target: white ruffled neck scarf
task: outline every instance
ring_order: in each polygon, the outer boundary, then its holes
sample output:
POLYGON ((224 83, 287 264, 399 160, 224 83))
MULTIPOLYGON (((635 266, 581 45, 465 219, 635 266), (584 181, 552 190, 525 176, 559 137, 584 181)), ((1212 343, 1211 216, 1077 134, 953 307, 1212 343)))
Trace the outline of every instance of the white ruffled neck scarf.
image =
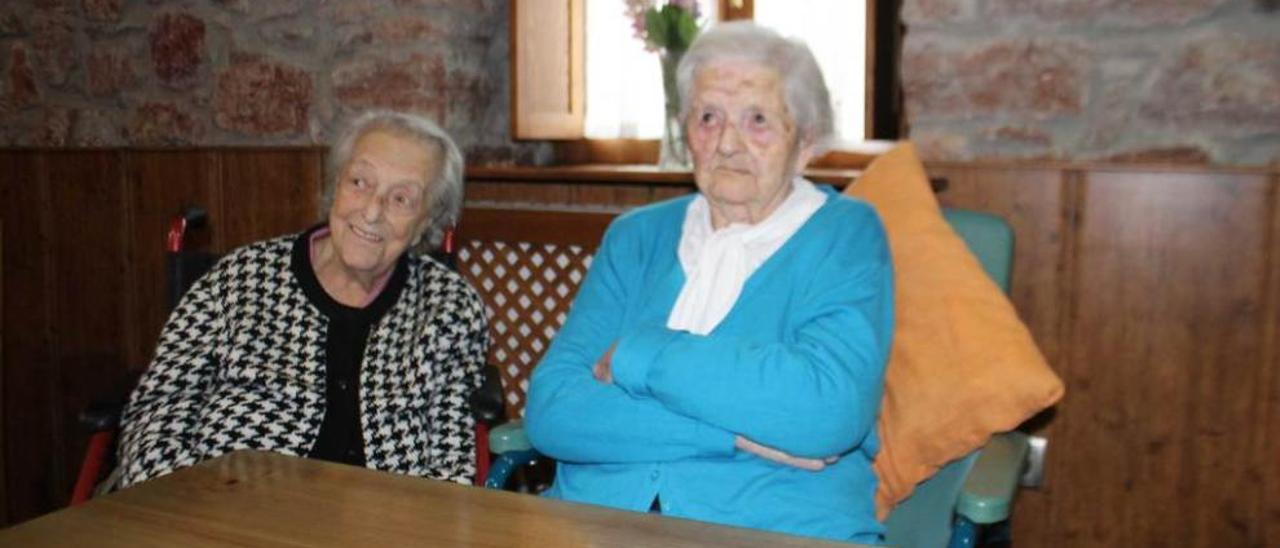
POLYGON ((667 328, 703 335, 709 333, 724 319, 738 299, 746 280, 773 254, 825 203, 827 196, 806 179, 795 177, 790 195, 768 217, 753 225, 733 223, 719 230, 712 229, 709 204, 704 196, 699 195, 688 206, 678 247, 678 256, 686 277, 686 281, 668 318, 667 328))

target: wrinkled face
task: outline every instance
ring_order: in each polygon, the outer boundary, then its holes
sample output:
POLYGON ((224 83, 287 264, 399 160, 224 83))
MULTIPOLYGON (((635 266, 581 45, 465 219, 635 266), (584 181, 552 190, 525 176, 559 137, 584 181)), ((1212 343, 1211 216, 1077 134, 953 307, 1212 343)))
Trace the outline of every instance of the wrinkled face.
POLYGON ((696 73, 685 126, 688 142, 693 155, 696 184, 711 205, 713 222, 719 228, 725 221, 754 223, 768 216, 789 193, 792 178, 808 161, 812 153, 809 143, 798 140, 794 121, 785 104, 784 83, 777 70, 754 62, 737 60, 711 61, 696 73))
POLYGON ((428 223, 427 193, 429 181, 440 171, 440 154, 432 147, 393 132, 373 130, 360 137, 354 145, 351 158, 344 167, 336 184, 334 202, 329 215, 329 223, 335 254, 343 266, 354 274, 366 276, 378 276, 388 271, 403 253, 421 237, 428 223))

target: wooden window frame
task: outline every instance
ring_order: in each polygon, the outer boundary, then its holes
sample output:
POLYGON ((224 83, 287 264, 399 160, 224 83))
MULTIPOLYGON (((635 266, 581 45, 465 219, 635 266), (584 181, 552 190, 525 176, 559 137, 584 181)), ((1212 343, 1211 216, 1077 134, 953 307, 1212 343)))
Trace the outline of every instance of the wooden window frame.
MULTIPOLYGON (((585 20, 583 0, 513 0, 511 34, 512 135, 519 139, 543 139, 552 141, 557 164, 642 164, 655 162, 658 155, 658 139, 588 139, 581 137, 585 112, 584 57, 585 20), (539 30, 538 34, 568 31, 570 38, 568 44, 569 70, 565 72, 539 73, 554 88, 567 89, 566 100, 549 111, 530 110, 529 102, 521 98, 522 81, 529 85, 520 73, 533 74, 527 59, 536 58, 527 52, 533 44, 519 33, 519 17, 535 7, 539 10, 552 10, 554 22, 565 26, 539 30)), ((865 134, 868 139, 896 139, 903 133, 901 89, 897 74, 901 35, 900 13, 901 0, 867 0, 867 60, 866 67, 865 134)), ((720 21, 751 19, 754 13, 754 0, 719 0, 720 21)), ((867 154, 835 151, 815 161, 815 165, 826 167, 857 167, 865 164, 867 154)))
POLYGON ((512 136, 518 139, 581 139, 585 113, 585 0, 512 0, 509 33, 512 136), (552 97, 531 97, 524 88, 538 90, 539 94, 550 92, 552 97), (519 28, 536 28, 538 32, 521 34, 519 28), (567 40, 561 43, 554 39, 566 36, 567 40))

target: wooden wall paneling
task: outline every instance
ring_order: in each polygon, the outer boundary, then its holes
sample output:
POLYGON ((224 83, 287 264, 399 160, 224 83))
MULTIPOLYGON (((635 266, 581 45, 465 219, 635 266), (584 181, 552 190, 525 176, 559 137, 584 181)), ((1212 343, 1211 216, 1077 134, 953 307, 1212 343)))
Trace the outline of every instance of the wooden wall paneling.
POLYGON ((49 188, 44 182, 42 158, 30 152, 8 151, 0 153, 0 212, 9 228, 4 254, 6 297, 3 313, 8 330, 4 343, 4 410, 5 465, 6 523, 15 523, 37 516, 34 506, 49 499, 44 478, 39 472, 53 452, 51 433, 54 427, 49 411, 54 378, 48 374, 53 362, 49 281, 53 266, 46 252, 50 245, 49 188))
POLYGON ((212 220, 216 247, 224 251, 263 239, 300 231, 325 218, 320 211, 323 165, 323 150, 318 148, 298 148, 294 149, 225 149, 218 152, 220 160, 220 205, 216 208, 217 216, 212 220))
POLYGON ((652 186, 640 184, 624 185, 607 185, 575 184, 570 187, 570 205, 579 206, 586 206, 609 207, 627 209, 647 204, 653 202, 652 186))
MULTIPOLYGON (((3 398, 4 390, 4 343, 5 339, 4 332, 4 260, 3 235, 4 221, 3 212, 0 210, 0 398, 3 398)), ((3 476, 5 469, 5 438, 4 434, 5 416, 4 404, 0 401, 0 527, 3 527, 6 522, 5 518, 7 503, 5 492, 5 482, 3 476)), ((0 158, 0 166, 4 166, 5 162, 0 158)), ((6 183, 0 182, 0 188, 6 183)))
POLYGON ((1058 345, 1052 365, 1066 386, 1066 395, 1051 411, 1035 418, 1032 423, 1048 416, 1053 420, 1042 432, 1050 443, 1045 459, 1044 485, 1015 502, 1015 511, 1027 511, 1031 518, 1014 522, 1013 532, 1033 545, 1049 546, 1060 543, 1064 535, 1060 529, 1058 516, 1061 511, 1057 501, 1071 492, 1087 493, 1092 485, 1079 479, 1086 474, 1081 470, 1091 464, 1076 451, 1078 443, 1071 435, 1069 417, 1085 412, 1084 404, 1071 398, 1075 389, 1071 345, 1074 337, 1077 297, 1080 288, 1078 254, 1080 219, 1085 208, 1084 187, 1084 173, 1077 169, 1064 170, 1061 200, 1062 238, 1059 257, 1060 269, 1056 286, 1045 286, 1037 290, 1052 294, 1057 306, 1056 322, 1058 345))
POLYGON ((468 182, 466 194, 468 204, 523 204, 587 209, 602 208, 619 211, 636 207, 671 197, 685 194, 692 191, 694 187, 680 185, 674 186, 637 183, 544 182, 525 183, 490 181, 468 182))
POLYGON ((466 203, 480 205, 515 204, 566 207, 572 209, 603 209, 620 211, 687 194, 696 190, 693 184, 628 182, 554 180, 534 182, 521 182, 488 179, 466 181, 466 203))
POLYGON ((1065 182, 1063 171, 1051 168, 979 167, 941 164, 929 166, 929 176, 946 178, 949 187, 937 196, 944 206, 983 211, 999 215, 1009 222, 1015 233, 1015 261, 1011 282, 1011 299, 1051 364, 1059 363, 1061 342, 1058 331, 1056 315, 1060 305, 1054 292, 1042 289, 1058 286, 1062 267, 1062 244, 1066 230, 1063 219, 1065 182))
MULTIPOLYGON (((217 182, 219 173, 216 153, 208 150, 146 150, 125 153, 126 191, 128 192, 131 236, 127 252, 132 269, 132 282, 126 294, 129 298, 128 316, 137 327, 138 336, 131 342, 126 362, 134 374, 141 373, 153 356, 155 344, 168 314, 166 251, 166 237, 171 219, 186 206, 199 206, 213 214, 213 209, 219 205, 217 182)), ((188 249, 209 249, 212 244, 212 231, 207 228, 189 231, 188 249)))
MULTIPOLYGON (((9 524, 9 502, 7 492, 7 458, 8 444, 7 440, 9 411, 5 407, 14 399, 5 392, 8 386, 6 380, 8 368, 6 359, 9 355, 7 347, 13 339, 12 328, 6 336, 5 321, 12 316, 3 297, 7 283, 13 277, 6 277, 5 260, 6 251, 3 245, 3 233, 0 231, 0 528, 9 524)), ((11 152, 0 152, 0 229, 2 231, 6 215, 11 215, 10 208, 19 203, 12 186, 20 182, 34 180, 31 163, 23 161, 24 157, 11 152)))
POLYGON ((465 195, 467 204, 492 204, 496 203, 511 204, 567 204, 571 202, 571 191, 572 185, 564 184, 532 183, 524 183, 493 181, 467 181, 465 195))
POLYGON ((695 187, 665 186, 652 189, 652 201, 660 201, 685 195, 696 191, 695 187))
MULTIPOLYGON (((4 402, 8 399, 5 394, 6 383, 4 379, 6 374, 5 347, 7 343, 4 328, 4 322, 8 313, 3 299, 5 284, 3 234, 5 207, 0 204, 0 528, 7 525, 8 503, 6 493, 6 462, 5 458, 6 446, 6 412, 4 402)), ((18 174, 16 158, 13 153, 0 152, 0 196, 5 204, 12 201, 8 185, 14 184, 14 175, 18 174)))
POLYGON ((1280 466, 1276 466, 1280 459, 1280 250, 1280 172, 1278 168, 1273 170, 1269 192, 1270 216, 1269 241, 1265 247, 1269 264, 1269 280, 1266 293, 1266 309, 1269 315, 1265 329, 1265 355, 1268 359, 1263 365, 1267 373, 1262 382, 1264 408, 1257 429, 1262 435, 1262 439, 1257 441, 1253 457, 1253 465, 1258 472, 1262 493, 1257 512, 1263 532, 1261 546, 1280 546, 1280 466))
POLYGON ((126 341, 132 339, 134 326, 125 316, 124 294, 129 288, 127 242, 133 237, 127 219, 120 151, 94 151, 43 151, 45 165, 43 182, 48 188, 51 244, 50 292, 53 332, 53 366, 31 374, 47 376, 53 384, 44 403, 34 394, 35 405, 47 405, 52 429, 43 435, 51 437, 51 451, 43 454, 28 448, 23 452, 42 460, 27 472, 42 482, 44 497, 34 509, 44 512, 66 505, 89 435, 78 425, 78 412, 107 395, 102 392, 127 368, 124 361, 126 341))
POLYGON ((560 216, 549 216, 546 210, 527 210, 497 207, 469 206, 464 211, 458 232, 459 241, 478 240, 487 241, 553 243, 559 245, 575 245, 593 249, 599 245, 606 228, 616 215, 612 213, 564 211, 560 216))
MULTIPOLYGON (((1270 312, 1264 309, 1270 218, 1268 180, 1260 175, 1221 173, 1178 173, 1096 169, 1086 175, 1076 255, 1078 278, 1067 375, 1069 405, 1061 407, 1057 421, 1058 446, 1071 451, 1071 469, 1057 471, 1070 488, 1054 488, 1054 537, 1071 543, 1114 546, 1261 546, 1265 516, 1258 513, 1263 487, 1247 456, 1262 433, 1257 426, 1267 407, 1261 387, 1269 375, 1262 356, 1270 312)), ((1275 468, 1274 454, 1266 465, 1275 468)))
POLYGON ((579 139, 552 142, 554 153, 554 163, 558 165, 601 164, 657 164, 659 157, 660 140, 656 139, 579 139))
MULTIPOLYGON (((1066 198, 1068 194, 1068 174, 1056 168, 939 164, 928 167, 930 177, 945 177, 949 185, 938 197, 942 205, 994 213, 1009 222, 1015 233, 1014 265, 1011 282, 1011 299, 1051 366, 1061 374, 1065 366, 1060 318, 1063 297, 1055 289, 1069 282, 1063 277, 1067 255, 1065 246, 1070 232, 1065 213, 1074 206, 1066 198)), ((1069 455, 1067 443, 1054 431, 1052 416, 1057 410, 1052 410, 1037 418, 1028 429, 1050 440, 1044 487, 1020 491, 1015 504, 1013 534, 1018 543, 1033 546, 1048 545, 1054 492, 1059 489, 1069 488, 1059 476, 1059 462, 1069 455)), ((1058 406, 1070 404, 1066 400, 1058 406)))

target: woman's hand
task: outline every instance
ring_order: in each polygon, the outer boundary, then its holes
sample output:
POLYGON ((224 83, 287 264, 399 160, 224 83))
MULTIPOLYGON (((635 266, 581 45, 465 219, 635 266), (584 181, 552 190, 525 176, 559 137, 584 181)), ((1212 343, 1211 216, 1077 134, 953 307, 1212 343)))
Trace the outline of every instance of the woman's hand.
POLYGON ((611 384, 613 380, 611 369, 611 358, 618 343, 614 342, 609 348, 597 361, 593 366, 592 373, 596 380, 604 384, 611 384))
POLYGON ((839 456, 832 456, 822 459, 816 459, 796 457, 776 449, 765 446, 752 441, 740 435, 735 435, 735 447, 740 450, 777 463, 814 472, 823 470, 828 465, 838 461, 839 456))

